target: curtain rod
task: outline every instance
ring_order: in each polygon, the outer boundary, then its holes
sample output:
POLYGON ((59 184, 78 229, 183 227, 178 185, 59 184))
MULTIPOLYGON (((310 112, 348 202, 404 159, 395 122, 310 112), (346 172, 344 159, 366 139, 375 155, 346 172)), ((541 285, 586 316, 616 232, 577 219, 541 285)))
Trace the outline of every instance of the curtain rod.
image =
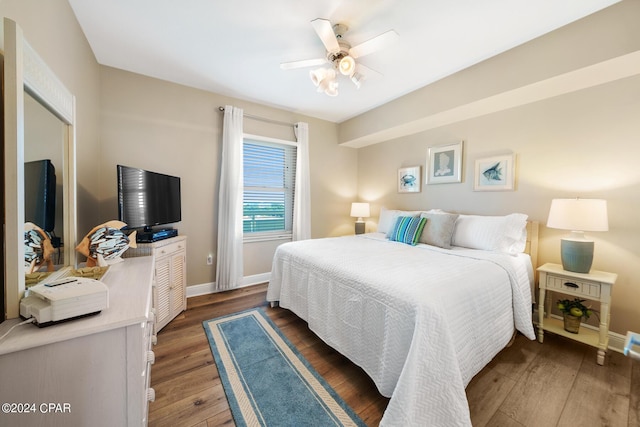
MULTIPOLYGON (((243 117, 250 119, 266 122, 279 125, 286 126, 295 126, 295 124, 266 118, 245 113, 243 113, 243 117)), ((226 107, 220 106, 218 108, 220 112, 224 112, 226 107)))

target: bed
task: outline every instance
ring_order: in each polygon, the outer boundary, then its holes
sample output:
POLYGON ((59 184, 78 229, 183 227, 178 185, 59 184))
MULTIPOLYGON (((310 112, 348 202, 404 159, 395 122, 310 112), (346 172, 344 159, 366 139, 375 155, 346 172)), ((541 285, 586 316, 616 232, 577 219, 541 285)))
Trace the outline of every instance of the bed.
POLYGON ((328 344, 357 364, 372 378, 380 393, 391 399, 380 424, 386 426, 432 425, 437 426, 471 426, 465 386, 501 350, 508 344, 517 330, 530 339, 535 339, 531 314, 532 291, 537 243, 537 224, 527 221, 526 215, 487 216, 461 215, 443 212, 411 212, 382 210, 377 232, 360 235, 308 240, 283 244, 276 250, 266 299, 290 310, 308 323, 310 329, 328 344), (413 232, 410 242, 399 237, 398 225, 400 221, 423 224, 418 239, 413 232))

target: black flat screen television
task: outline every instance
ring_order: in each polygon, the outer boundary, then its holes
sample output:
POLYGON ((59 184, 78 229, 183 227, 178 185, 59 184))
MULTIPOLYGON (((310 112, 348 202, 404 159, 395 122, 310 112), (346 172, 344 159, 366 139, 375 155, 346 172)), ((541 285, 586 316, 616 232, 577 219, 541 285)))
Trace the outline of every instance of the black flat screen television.
POLYGON ((25 213, 25 222, 30 222, 38 226, 48 232, 53 232, 55 225, 56 195, 56 175, 55 168, 50 159, 25 162, 24 167, 25 213))
POLYGON ((152 226, 175 223, 181 221, 181 203, 180 178, 164 174, 127 166, 117 165, 118 199, 119 220, 127 224, 128 229, 143 228, 145 232, 152 231, 152 226))

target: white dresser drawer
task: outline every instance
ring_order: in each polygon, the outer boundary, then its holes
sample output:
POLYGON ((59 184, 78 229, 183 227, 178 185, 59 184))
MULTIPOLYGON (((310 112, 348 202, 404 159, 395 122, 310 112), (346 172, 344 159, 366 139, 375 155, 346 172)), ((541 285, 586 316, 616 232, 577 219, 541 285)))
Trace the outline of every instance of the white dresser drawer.
POLYGON ((160 257, 168 254, 172 254, 184 249, 186 244, 182 241, 181 241, 169 244, 162 246, 156 249, 156 256, 160 257))
POLYGON ((597 282, 583 281, 565 277, 548 274, 547 279, 546 288, 559 291, 566 291, 590 297, 598 298, 601 294, 601 284, 597 282))

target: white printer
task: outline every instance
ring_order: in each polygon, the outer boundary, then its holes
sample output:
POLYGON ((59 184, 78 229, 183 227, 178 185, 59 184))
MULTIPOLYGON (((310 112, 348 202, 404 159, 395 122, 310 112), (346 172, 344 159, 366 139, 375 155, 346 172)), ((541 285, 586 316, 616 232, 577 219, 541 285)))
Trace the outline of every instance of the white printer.
POLYGON ((36 285, 28 289, 25 297, 20 301, 20 316, 26 319, 33 317, 37 326, 42 327, 51 325, 60 322, 96 314, 102 310, 108 308, 109 302, 108 288, 105 284, 97 280, 81 277, 70 277, 36 285))

